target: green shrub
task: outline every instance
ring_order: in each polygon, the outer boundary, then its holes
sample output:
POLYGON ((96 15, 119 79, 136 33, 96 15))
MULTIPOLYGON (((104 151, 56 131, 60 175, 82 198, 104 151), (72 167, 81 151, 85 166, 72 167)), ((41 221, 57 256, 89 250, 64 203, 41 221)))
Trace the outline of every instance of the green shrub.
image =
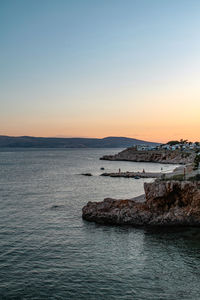
POLYGON ((185 178, 184 179, 184 174, 178 174, 180 175, 175 175, 171 177, 171 180, 183 181, 185 178))
MULTIPOLYGON (((162 175, 161 180, 169 181, 171 180, 178 181, 182 181, 186 178, 184 178, 184 174, 177 174, 179 175, 174 175, 170 177, 163 176, 162 175)), ((165 175, 164 173, 163 175, 165 175)))
POLYGON ((190 181, 200 181, 200 174, 196 174, 198 175, 193 176, 188 179, 190 181))

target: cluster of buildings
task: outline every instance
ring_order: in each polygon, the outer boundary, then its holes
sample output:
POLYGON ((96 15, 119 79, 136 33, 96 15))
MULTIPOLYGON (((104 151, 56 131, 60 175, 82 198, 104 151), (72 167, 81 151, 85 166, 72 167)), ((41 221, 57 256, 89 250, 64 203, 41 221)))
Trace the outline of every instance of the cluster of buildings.
POLYGON ((163 144, 155 146, 145 145, 137 145, 136 148, 137 151, 144 151, 161 150, 168 150, 173 151, 177 150, 186 151, 194 151, 199 150, 200 152, 200 143, 193 143, 189 142, 187 143, 179 143, 171 145, 172 144, 166 143, 168 144, 163 144))

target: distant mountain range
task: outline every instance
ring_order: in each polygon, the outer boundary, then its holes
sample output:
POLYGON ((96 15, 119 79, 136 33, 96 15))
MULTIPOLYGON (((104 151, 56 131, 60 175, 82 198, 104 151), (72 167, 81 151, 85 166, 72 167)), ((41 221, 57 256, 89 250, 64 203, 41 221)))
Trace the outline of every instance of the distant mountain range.
POLYGON ((96 138, 56 138, 52 137, 48 138, 44 137, 38 137, 24 136, 18 137, 4 136, 0 135, 0 147, 20 147, 33 148, 31 147, 38 148, 113 148, 130 147, 136 145, 142 144, 149 145, 158 145, 157 143, 149 142, 141 140, 131 138, 123 137, 108 137, 100 139, 96 138))

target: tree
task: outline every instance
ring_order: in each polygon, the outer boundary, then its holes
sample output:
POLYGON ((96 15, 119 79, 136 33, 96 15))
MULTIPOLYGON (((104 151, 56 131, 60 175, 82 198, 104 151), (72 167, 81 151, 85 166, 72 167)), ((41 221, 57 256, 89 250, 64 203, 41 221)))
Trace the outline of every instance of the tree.
POLYGON ((180 143, 182 144, 186 144, 188 142, 187 138, 186 140, 182 139, 180 139, 180 143))
POLYGON ((180 143, 181 142, 174 140, 176 141, 169 141, 167 144, 171 146, 175 145, 180 143))

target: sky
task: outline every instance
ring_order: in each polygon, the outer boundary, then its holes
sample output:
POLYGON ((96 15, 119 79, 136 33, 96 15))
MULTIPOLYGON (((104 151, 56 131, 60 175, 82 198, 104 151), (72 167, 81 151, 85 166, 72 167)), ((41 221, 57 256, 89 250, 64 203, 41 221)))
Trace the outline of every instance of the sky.
POLYGON ((35 136, 90 137, 123 136, 159 142, 182 138, 193 141, 200 140, 200 0, 194 0, 70 0, 0 0, 0 135, 10 135, 15 136, 28 135, 35 136))

